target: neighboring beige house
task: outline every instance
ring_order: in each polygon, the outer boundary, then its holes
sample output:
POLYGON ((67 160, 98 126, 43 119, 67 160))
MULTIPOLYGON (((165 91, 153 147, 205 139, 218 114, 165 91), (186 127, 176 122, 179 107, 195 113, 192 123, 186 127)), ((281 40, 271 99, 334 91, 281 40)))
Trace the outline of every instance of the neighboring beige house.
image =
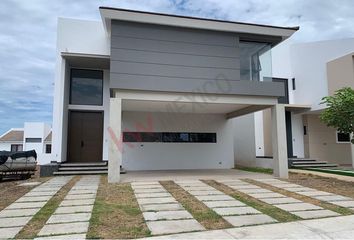
MULTIPOLYGON (((288 157, 292 157, 316 159, 321 161, 325 161, 343 166, 352 166, 354 162, 354 157, 353 146, 350 142, 350 138, 349 134, 342 134, 337 132, 335 128, 328 127, 319 120, 320 113, 325 109, 325 105, 319 103, 324 96, 333 95, 335 91, 344 87, 349 87, 354 88, 354 39, 343 39, 341 40, 335 40, 295 44, 289 43, 282 44, 272 49, 272 56, 273 60, 272 65, 273 76, 284 80, 288 85, 288 98, 285 103, 289 103, 295 106, 299 106, 299 111, 290 113, 286 118, 287 123, 288 157)), ((255 114, 255 127, 256 131, 255 136, 257 156, 272 156, 271 133, 271 124, 270 111, 265 110, 255 114)))
POLYGON ((42 165, 51 162, 52 134, 51 128, 48 124, 36 122, 27 122, 24 124, 24 128, 13 128, 6 132, 2 135, 0 135, 0 151, 9 151, 13 152, 22 151, 35 150, 37 154, 38 158, 37 157, 38 164, 42 165))

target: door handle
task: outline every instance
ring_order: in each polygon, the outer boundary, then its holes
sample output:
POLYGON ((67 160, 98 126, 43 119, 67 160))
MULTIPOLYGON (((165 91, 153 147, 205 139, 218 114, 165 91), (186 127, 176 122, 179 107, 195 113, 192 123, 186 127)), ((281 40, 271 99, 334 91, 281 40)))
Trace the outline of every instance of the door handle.
POLYGON ((84 143, 85 142, 81 141, 81 147, 84 147, 84 143))

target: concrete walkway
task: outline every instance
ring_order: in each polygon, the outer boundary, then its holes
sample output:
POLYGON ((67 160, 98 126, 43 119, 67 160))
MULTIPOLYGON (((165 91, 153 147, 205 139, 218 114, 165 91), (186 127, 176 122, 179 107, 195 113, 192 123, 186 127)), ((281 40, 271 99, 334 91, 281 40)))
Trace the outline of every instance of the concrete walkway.
POLYGON ((37 187, 36 187, 23 196, 0 212, 0 238, 3 239, 14 238, 22 229, 45 204, 66 184, 67 184, 72 177, 55 177, 37 187))
POLYGON ((264 180, 259 180, 274 187, 279 188, 284 190, 316 199, 321 201, 326 202, 342 207, 349 208, 354 211, 354 199, 349 197, 344 196, 323 191, 320 191, 316 189, 307 187, 304 187, 300 185, 287 182, 276 179, 262 179, 264 180))
MULTIPOLYGON (((278 208, 291 213, 303 219, 312 219, 317 218, 338 216, 341 215, 337 213, 312 204, 301 201, 294 198, 285 196, 285 195, 268 190, 255 185, 238 180, 238 185, 234 181, 232 186, 229 182, 222 182, 226 185, 238 191, 248 195, 261 201, 274 206, 278 208)), ((283 182, 276 179, 267 179, 262 182, 275 184, 284 183, 280 186, 286 187, 283 189, 296 189, 297 191, 301 191, 312 190, 299 185, 283 182)))
POLYGON ((305 220, 287 223, 279 223, 264 225, 218 230, 181 234, 168 235, 157 237, 143 238, 146 239, 353 239, 354 233, 354 215, 349 216, 344 216, 320 219, 312 220, 305 220))
MULTIPOLYGON (((233 226, 237 227, 251 225, 273 223, 277 221, 269 216, 264 214, 253 208, 214 188, 198 180, 183 180, 181 181, 176 181, 176 183, 200 201, 210 208, 215 212, 222 217, 233 226)), ((241 180, 224 180, 231 184, 238 184, 241 180)))
POLYGON ((36 239, 85 239, 87 233, 95 199, 100 180, 100 176, 83 176, 73 187, 68 193, 60 205, 41 230, 37 236, 42 237, 36 239))
POLYGON ((155 182, 136 182, 130 183, 133 189, 144 218, 149 229, 152 235, 156 235, 186 232, 206 230, 200 223, 196 221, 190 213, 184 209, 180 203, 158 182, 154 181, 155 182))

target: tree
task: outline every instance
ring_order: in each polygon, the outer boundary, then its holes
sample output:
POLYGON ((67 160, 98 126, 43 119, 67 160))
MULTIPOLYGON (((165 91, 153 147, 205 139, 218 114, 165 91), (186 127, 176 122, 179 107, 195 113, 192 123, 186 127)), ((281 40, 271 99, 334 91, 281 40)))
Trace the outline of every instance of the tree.
POLYGON ((328 126, 336 128, 339 132, 344 133, 350 134, 352 136, 351 143, 354 144, 354 139, 353 135, 354 129, 354 91, 351 87, 346 87, 339 90, 337 90, 333 96, 329 96, 322 98, 321 104, 326 104, 327 108, 321 113, 320 117, 321 121, 325 123, 328 126))

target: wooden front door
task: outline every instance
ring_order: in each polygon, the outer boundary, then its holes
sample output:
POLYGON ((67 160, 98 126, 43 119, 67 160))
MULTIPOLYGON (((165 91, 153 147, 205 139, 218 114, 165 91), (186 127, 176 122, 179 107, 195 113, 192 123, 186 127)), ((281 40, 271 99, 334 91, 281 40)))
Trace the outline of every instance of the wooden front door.
POLYGON ((74 111, 70 111, 69 114, 68 137, 68 151, 67 162, 98 162, 102 161, 103 137, 103 112, 92 112, 74 111))

